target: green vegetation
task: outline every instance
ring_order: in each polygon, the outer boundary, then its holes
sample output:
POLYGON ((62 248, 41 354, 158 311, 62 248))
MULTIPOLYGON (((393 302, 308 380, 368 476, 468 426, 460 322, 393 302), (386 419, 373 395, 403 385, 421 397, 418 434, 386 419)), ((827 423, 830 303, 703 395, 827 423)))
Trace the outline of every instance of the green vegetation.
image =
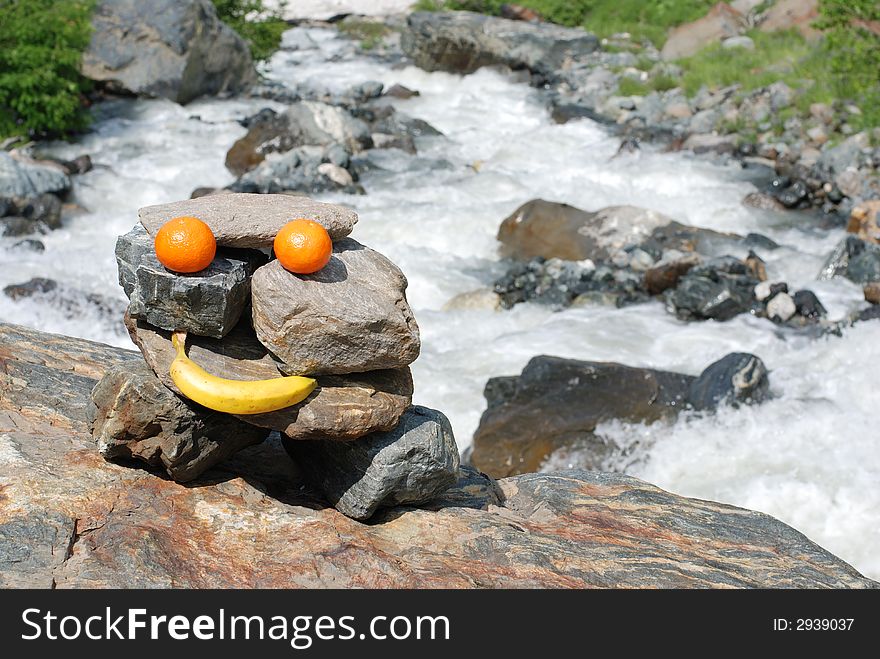
POLYGON ((93 2, 89 0, 0 0, 0 127, 0 136, 57 135, 84 128, 89 120, 83 108, 83 94, 89 89, 89 82, 79 74, 80 56, 89 43, 91 31, 90 20, 93 2))
POLYGON ((282 3, 277 12, 268 12, 265 8, 262 0, 212 0, 214 5, 221 20, 232 28, 249 44, 252 56, 255 61, 261 61, 269 58, 278 48, 280 44, 282 33, 291 27, 281 17, 281 13, 286 3, 282 3))
POLYGON ((820 7, 820 20, 816 25, 825 31, 825 45, 829 55, 827 65, 830 70, 830 86, 838 97, 855 100, 863 112, 862 121, 865 126, 880 126, 880 4, 875 0, 822 0, 820 7))
POLYGON ((632 77, 624 76, 619 80, 618 94, 622 96, 643 96, 648 94, 652 89, 646 84, 632 77))
POLYGON ((366 50, 370 50, 378 46, 381 42, 391 31, 383 22, 349 18, 343 21, 339 25, 339 30, 348 36, 353 39, 360 40, 361 47, 366 50))
MULTIPOLYGON (((628 31, 635 40, 649 40, 659 47, 665 42, 668 29, 695 20, 703 15, 715 4, 716 0, 519 0, 517 4, 533 9, 548 21, 568 26, 581 26, 601 37, 628 31)), ((449 0, 444 3, 433 0, 420 0, 416 5, 420 10, 464 9, 498 16, 503 0, 449 0)))

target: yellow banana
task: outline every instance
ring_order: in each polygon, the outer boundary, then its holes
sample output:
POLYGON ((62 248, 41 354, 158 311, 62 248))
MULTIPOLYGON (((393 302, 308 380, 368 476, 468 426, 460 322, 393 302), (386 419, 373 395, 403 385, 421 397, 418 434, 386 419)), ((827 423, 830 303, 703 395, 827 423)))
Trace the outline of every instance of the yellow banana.
POLYGON ((177 354, 170 367, 170 376, 180 391, 188 398, 212 410, 242 415, 255 414, 274 411, 299 403, 307 397, 316 387, 316 379, 297 376, 290 376, 254 381, 224 379, 213 375, 201 368, 186 355, 185 348, 186 332, 174 332, 171 339, 177 354))

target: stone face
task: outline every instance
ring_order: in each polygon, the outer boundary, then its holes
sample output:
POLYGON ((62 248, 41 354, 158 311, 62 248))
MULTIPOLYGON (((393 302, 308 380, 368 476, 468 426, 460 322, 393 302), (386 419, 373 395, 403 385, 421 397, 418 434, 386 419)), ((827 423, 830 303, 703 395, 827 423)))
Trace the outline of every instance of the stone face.
POLYGON ((311 275, 295 275, 285 270, 277 260, 257 269, 252 281, 253 326, 260 341, 286 365, 285 370, 291 374, 342 374, 406 366, 417 358, 420 347, 419 330, 405 296, 407 281, 402 272, 384 256, 349 238, 334 243, 332 258, 326 267, 311 275))
POLYGON ((483 414, 473 440, 472 464, 492 477, 503 477, 537 470, 556 449, 587 445, 596 458, 596 463, 589 468, 598 469, 611 448, 594 432, 598 424, 615 419, 636 423, 651 423, 662 418, 672 418, 685 403, 692 376, 626 366, 614 363, 588 362, 544 356, 532 358, 517 379, 503 378, 503 386, 496 386, 493 377, 486 386, 487 409, 483 414))
POLYGON ((410 14, 407 19, 407 28, 403 33, 401 43, 403 50, 419 67, 429 71, 441 70, 459 73, 470 73, 483 66, 501 64, 517 69, 527 69, 535 72, 553 74, 566 62, 587 56, 598 48, 598 38, 580 29, 568 28, 546 23, 537 24, 486 16, 470 12, 418 12, 410 14))
POLYGON ((83 55, 82 72, 87 78, 108 84, 113 89, 142 96, 167 98, 185 104, 198 96, 243 91, 257 80, 248 44, 232 29, 220 21, 211 0, 157 0, 147 3, 130 0, 99 0, 92 18, 93 31, 91 43, 83 55))
POLYGON ((90 412, 93 434, 100 453, 107 459, 135 459, 163 468, 172 479, 179 482, 188 482, 243 448, 263 441, 270 432, 239 420, 232 416, 212 411, 180 398, 167 389, 145 364, 141 363, 114 367, 102 378, 91 393, 92 408, 90 412))
POLYGON ((142 319, 157 327, 168 330, 180 329, 200 335, 221 338, 235 327, 250 299, 250 277, 258 266, 266 262, 265 255, 256 250, 219 249, 213 261, 205 270, 191 274, 182 274, 169 271, 156 258, 153 240, 142 226, 138 225, 128 233, 118 238, 116 246, 116 257, 119 274, 119 281, 130 301, 129 313, 135 318, 142 319))
POLYGON ((371 524, 361 524, 317 503, 301 485, 302 477, 273 440, 245 449, 206 473, 191 487, 105 461, 96 451, 86 424, 90 390, 112 365, 141 361, 136 352, 0 324, 0 409, 3 495, 0 506, 0 576, 3 587, 153 587, 200 588, 367 587, 381 588, 568 587, 787 587, 872 588, 878 585, 783 523, 761 513, 675 495, 628 476, 583 472, 526 475, 496 482, 465 467, 457 484, 424 507, 403 506, 376 513, 371 524))
POLYGON ((609 258, 611 253, 628 245, 638 244, 648 237, 653 229, 673 223, 672 219, 659 213, 631 206, 608 207, 592 213, 564 204, 537 199, 522 205, 501 223, 497 237, 501 244, 501 256, 523 260, 538 257, 579 261, 584 259, 603 260, 609 258))
MULTIPOLYGON (((322 439, 353 440, 371 432, 392 429, 410 404, 413 391, 412 377, 408 368, 338 376, 319 376, 316 390, 302 403, 272 413, 241 416, 242 420, 254 425, 279 431, 293 439, 322 439)), ((258 341, 247 320, 243 321, 221 341, 195 335, 188 340, 188 355, 211 374, 233 379, 267 379, 281 376, 278 364, 258 341)), ((169 375, 169 367, 175 356, 169 333, 128 317, 127 326, 134 342, 140 349, 146 361, 167 388, 179 393, 169 375)))
POLYGON ((226 165, 234 174, 241 175, 257 166, 269 153, 289 151, 297 147, 308 146, 327 146, 333 144, 341 144, 351 153, 357 152, 372 146, 370 130, 365 122, 351 115, 345 108, 316 101, 301 101, 292 105, 284 112, 279 114, 267 109, 257 114, 249 127, 247 134, 235 143, 227 154, 226 165))
POLYGON ((399 505, 415 505, 427 503, 458 481, 459 455, 450 424, 444 415, 436 410, 415 406, 403 415, 398 426, 389 432, 371 434, 354 442, 302 442, 286 441, 284 445, 295 462, 302 466, 306 476, 337 510, 354 519, 365 520, 371 518, 378 508, 399 505))
POLYGON ((706 46, 738 35, 745 31, 747 24, 746 17, 726 3, 719 1, 705 16, 692 22, 677 27, 671 30, 660 55, 665 59, 677 59, 693 55, 706 46))
POLYGON ((70 189, 71 182, 69 177, 60 166, 53 163, 42 161, 36 161, 19 154, 13 155, 4 151, 0 150, 0 198, 32 198, 47 193, 63 193, 70 189))
POLYGON ((212 230, 219 246, 263 248, 271 247, 278 230, 291 220, 301 218, 311 219, 325 227, 333 240, 337 240, 348 235, 357 221, 357 214, 351 209, 341 206, 314 201, 305 197, 290 195, 271 195, 238 193, 211 195, 165 204, 150 206, 139 209, 138 214, 142 224, 152 237, 169 220, 175 217, 186 215, 194 216, 207 223, 212 230))
POLYGON ((759 403, 767 397, 769 386, 767 370, 761 359, 753 355, 745 353, 731 353, 708 367, 691 383, 688 395, 688 403, 697 410, 708 410, 717 408, 721 404, 742 402, 759 403))

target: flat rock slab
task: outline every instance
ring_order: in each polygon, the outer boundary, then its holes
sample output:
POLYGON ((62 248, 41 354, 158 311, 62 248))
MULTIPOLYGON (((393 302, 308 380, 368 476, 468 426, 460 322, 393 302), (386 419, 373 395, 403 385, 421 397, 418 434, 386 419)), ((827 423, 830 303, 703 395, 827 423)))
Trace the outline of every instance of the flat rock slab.
POLYGON ((190 481, 243 448, 263 441, 270 432, 222 413, 212 411, 177 396, 164 386, 146 364, 141 362, 114 367, 101 379, 91 393, 93 405, 91 411, 92 431, 100 453, 108 460, 132 459, 163 468, 172 479, 179 482, 190 481))
POLYGON ((200 335, 222 338, 235 327, 250 299, 250 278, 256 268, 269 260, 261 251, 249 249, 220 248, 211 264, 199 273, 183 274, 169 271, 156 258, 153 239, 141 225, 136 225, 132 230, 118 239, 115 251, 119 275, 119 281, 130 301, 129 313, 135 318, 144 319, 152 325, 168 330, 180 329, 200 335))
POLYGON ((629 476, 578 471, 517 476, 496 482, 465 467, 458 483, 428 504, 379 510, 368 525, 348 518, 331 508, 321 508, 305 492, 282 448, 271 440, 243 450, 187 486, 158 476, 105 461, 95 449, 83 412, 89 404, 89 393, 109 365, 140 359, 130 351, 0 324, 0 446, 5 460, 0 461, 0 547, 0 587, 349 588, 605 587, 708 588, 732 587, 875 588, 879 585, 788 526, 767 515, 727 505, 680 497, 629 476), (44 403, 30 402, 49 377, 55 390, 64 390, 48 416, 44 403))
MULTIPOLYGON (((412 377, 408 367, 342 376, 322 376, 318 378, 318 387, 302 403, 271 413, 238 417, 250 424, 279 431, 292 439, 320 439, 353 440, 375 431, 392 429, 410 404, 413 391, 412 377)), ((209 372, 225 378, 254 380, 280 377, 279 365, 257 339, 247 320, 243 321, 221 341, 193 336, 187 343, 189 356, 209 372)), ((140 349, 148 365, 168 388, 180 394, 168 372, 176 353, 170 339, 170 333, 128 317, 126 323, 133 340, 140 349)))
POLYGON ((347 207, 315 201, 303 196, 280 194, 269 195, 245 193, 212 195, 142 208, 138 211, 139 221, 153 237, 168 220, 181 216, 194 216, 208 224, 220 246, 262 248, 271 247, 280 228, 292 220, 300 218, 311 219, 325 227, 334 241, 349 235, 358 219, 356 212, 347 207))
POLYGON ((459 455, 451 426, 443 413, 417 405, 403 415, 397 427, 390 432, 374 433, 355 442, 301 441, 285 441, 284 445, 307 479, 324 494, 333 506, 348 517, 361 520, 369 519, 381 507, 422 504, 430 501, 455 484, 458 479, 459 455))
POLYGON ((285 270, 277 260, 258 269, 252 278, 253 326, 260 341, 285 364, 284 371, 296 375, 341 374, 407 366, 417 358, 420 348, 419 330, 405 295, 407 281, 400 269, 384 256, 348 237, 334 243, 332 260, 323 269, 312 275, 295 275, 285 270))

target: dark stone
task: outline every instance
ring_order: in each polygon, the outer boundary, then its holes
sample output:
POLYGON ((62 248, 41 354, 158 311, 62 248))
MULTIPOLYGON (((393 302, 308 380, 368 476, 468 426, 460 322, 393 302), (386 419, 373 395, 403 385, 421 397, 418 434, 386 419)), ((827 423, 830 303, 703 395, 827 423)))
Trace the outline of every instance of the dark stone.
POLYGON ((45 193, 35 198, 29 199, 26 204, 20 207, 20 214, 32 222, 41 224, 52 230, 60 228, 61 224, 61 215, 62 205, 60 199, 56 196, 49 193, 45 193))
POLYGON ((13 300, 17 300, 31 297, 38 294, 45 294, 55 291, 58 287, 58 282, 52 279, 44 278, 33 278, 25 283, 7 285, 3 290, 4 294, 13 300))
POLYGON ((41 253, 45 251, 45 244, 39 240, 33 239, 26 239, 17 242, 12 245, 13 249, 36 252, 37 253, 41 253))
POLYGON ((798 315, 811 320, 818 320, 827 315, 827 311, 821 303, 817 296, 811 290, 801 290, 794 293, 793 298, 798 315))
POLYGON ((694 267, 700 263, 700 259, 698 255, 692 254, 672 262, 659 265, 649 269, 645 272, 644 279, 644 286, 648 293, 652 295, 657 295, 671 288, 675 288, 678 284, 681 278, 694 267))
POLYGON ((27 235, 39 232, 41 233, 45 232, 45 228, 38 224, 26 218, 18 216, 8 216, 4 217, 0 217, 0 236, 14 237, 27 235))
POLYGON ((809 194, 809 189, 804 181, 799 180, 775 194, 780 203, 787 208, 794 208, 799 207, 807 201, 809 194))
POLYGON ((728 320, 739 314, 750 311, 753 300, 753 291, 758 282, 744 263, 732 257, 722 257, 692 269, 681 279, 679 284, 672 292, 667 294, 667 305, 681 320, 701 320, 712 319, 720 321, 728 320))
POLYGON ((250 279, 253 272, 268 259, 258 250, 219 248, 211 264, 203 271, 191 274, 182 274, 169 271, 156 258, 152 239, 141 225, 136 225, 129 233, 119 237, 116 247, 116 256, 119 273, 119 281, 130 301, 129 314, 166 330, 185 330, 200 335, 222 338, 237 324, 250 298, 250 279))
POLYGON ((735 404, 740 403, 760 403, 766 398, 769 388, 767 370, 761 359, 753 355, 745 353, 732 353, 707 367, 691 384, 686 401, 696 410, 713 410, 725 403, 735 404))
POLYGON ((396 428, 388 432, 371 434, 351 442, 325 441, 285 441, 284 445, 293 459, 304 468, 304 474, 335 508, 347 516, 359 520, 370 519, 379 507, 424 504, 454 485, 458 478, 459 455, 450 424, 444 415, 436 410, 415 406, 404 414, 396 428))
POLYGON ((779 249, 780 245, 768 237, 760 233, 750 232, 744 237, 744 246, 751 248, 757 248, 771 250, 779 249))
POLYGON ((857 283, 864 284, 874 281, 880 281, 880 245, 866 242, 855 236, 848 236, 839 243, 826 261, 819 275, 819 279, 827 279, 838 276, 843 276, 857 283))
POLYGON ((786 282, 779 282, 770 284, 769 295, 762 301, 767 303, 780 293, 788 293, 789 290, 786 282))
POLYGON ((100 454, 109 460, 134 459, 162 468, 174 481, 183 482, 192 480, 241 449, 262 441, 269 435, 269 430, 259 428, 230 415, 209 410, 175 395, 162 384, 145 363, 139 362, 111 369, 99 382, 91 394, 91 426, 100 454))
POLYGON ((473 441, 472 461, 474 466, 493 477, 503 477, 537 470, 554 451, 562 448, 587 447, 594 460, 587 468, 598 469, 614 449, 594 431, 600 423, 616 419, 634 423, 650 423, 665 418, 673 418, 683 406, 693 377, 675 373, 626 366, 614 363, 588 362, 545 356, 533 357, 519 376, 503 378, 500 382, 490 379, 486 389, 488 408, 483 414, 473 441))

